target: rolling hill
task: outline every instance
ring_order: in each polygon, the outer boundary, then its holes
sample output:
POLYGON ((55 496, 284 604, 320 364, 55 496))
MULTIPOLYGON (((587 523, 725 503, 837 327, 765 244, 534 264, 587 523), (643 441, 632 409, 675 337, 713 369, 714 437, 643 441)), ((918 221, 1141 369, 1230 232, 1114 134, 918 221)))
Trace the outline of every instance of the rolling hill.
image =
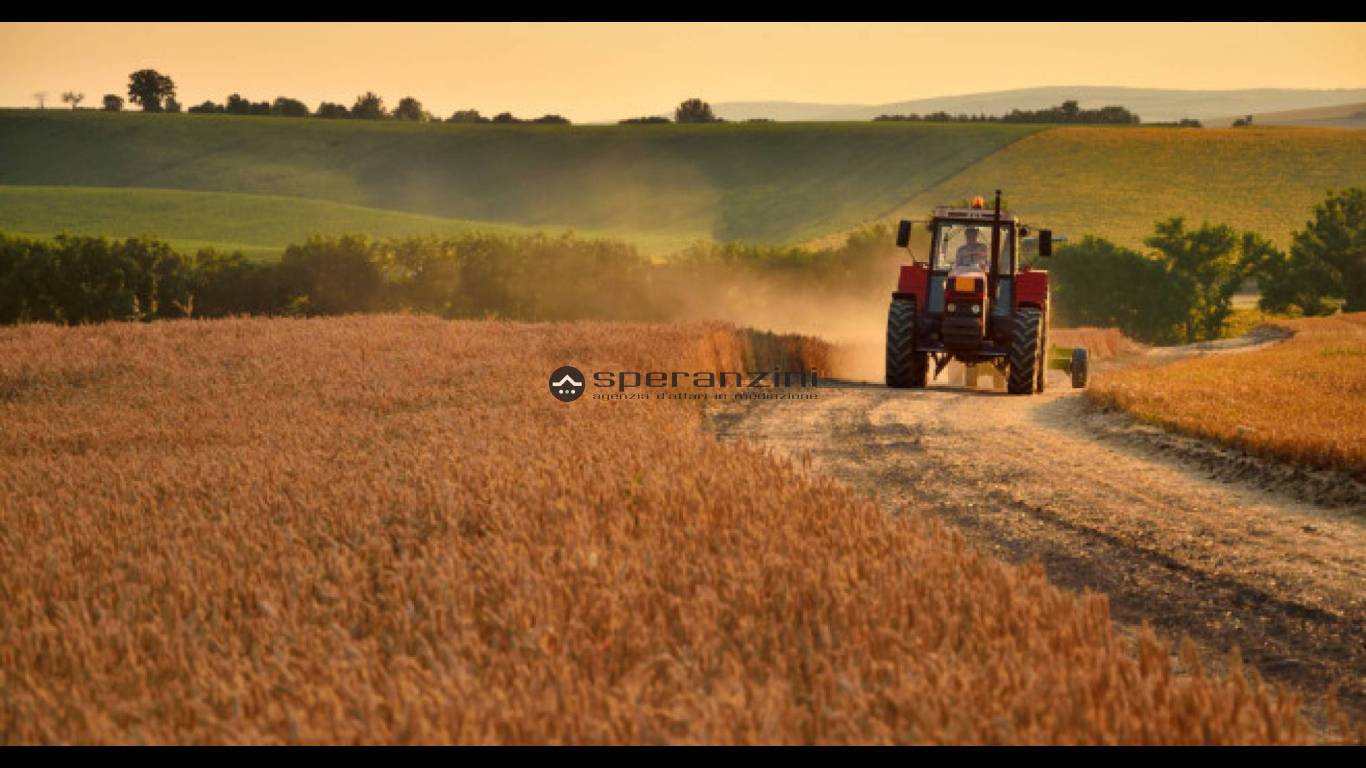
MULTIPOLYGON (((787 243, 842 229, 874 212, 885 211, 1008 144, 1040 129, 1036 126, 839 124, 596 126, 461 125, 229 116, 13 110, 0 112, 0 185, 110 187, 226 192, 312 199, 458 220, 553 229, 574 228, 662 244, 702 239, 787 243)), ((12 226, 32 233, 36 227, 19 221, 12 226)))
MULTIPOLYGON (((1316 127, 1366 128, 1366 102, 1356 102, 1325 107, 1258 113, 1253 113, 1253 125, 1286 125, 1316 127)), ((1208 127, 1228 127, 1243 114, 1205 120, 1204 124, 1208 127)))
POLYGON ((1140 116, 1146 122, 1176 121, 1186 117, 1201 119, 1243 114, 1322 107, 1366 100, 1366 88, 1326 90, 1295 89, 1191 90, 1088 86, 1049 86, 918 99, 874 105, 821 104, 784 102, 738 102, 713 104, 716 115, 734 120, 768 116, 777 120, 829 121, 869 120, 881 114, 929 113, 942 110, 955 114, 960 113, 999 115, 1014 109, 1040 109, 1074 98, 1084 109, 1121 104, 1140 116))
POLYGON ((1136 248, 1152 232, 1155 221, 1179 214, 1195 225, 1205 220, 1255 231, 1285 247, 1293 230, 1301 227, 1328 190, 1361 185, 1366 178, 1366 133, 1345 129, 1277 128, 1204 129, 1060 127, 1030 136, 916 196, 897 213, 921 218, 937 203, 1003 188, 1013 210, 1072 238, 1093 233, 1136 248))
POLYGON ((1159 219, 1174 215, 1233 224, 1285 244, 1329 189, 1361 184, 1366 177, 1366 132, 1314 128, 1184 129, 1149 127, 1061 127, 976 124, 828 123, 620 126, 472 126, 220 116, 0 110, 0 228, 39 236, 67 232, 117 235, 154 234, 192 249, 203 245, 238 248, 263 258, 313 233, 364 232, 377 236, 456 233, 473 229, 563 231, 633 240, 646 252, 663 257, 697 238, 765 243, 833 242, 858 225, 908 214, 920 218, 933 206, 1002 188, 1014 209, 1073 238, 1092 233, 1137 247, 1159 219))
POLYGON ((205 246, 227 251, 239 250, 250 257, 261 259, 275 257, 290 243, 300 243, 313 234, 334 235, 361 232, 378 238, 417 235, 454 236, 473 230, 511 233, 525 231, 518 227, 389 211, 326 201, 269 195, 133 188, 84 187, 0 186, 0 229, 20 235, 45 236, 61 233, 122 238, 147 234, 160 237, 182 252, 192 253, 205 246))

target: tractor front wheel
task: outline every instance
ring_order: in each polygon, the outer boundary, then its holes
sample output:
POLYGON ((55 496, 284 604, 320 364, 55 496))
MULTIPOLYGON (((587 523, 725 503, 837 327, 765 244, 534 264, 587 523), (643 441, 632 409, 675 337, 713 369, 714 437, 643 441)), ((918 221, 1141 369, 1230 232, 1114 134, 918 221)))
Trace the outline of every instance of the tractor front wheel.
POLYGON ((917 306, 914 299, 894 299, 889 309, 886 342, 886 361, 885 374, 887 386, 895 388, 925 388, 928 380, 929 354, 916 351, 916 332, 917 306))
POLYGON ((1043 318, 1039 309, 1032 307, 1022 307, 1015 312, 1015 326, 1008 357, 1009 367, 1007 389, 1010 394, 1032 394, 1035 390, 1038 373, 1042 364, 1042 352, 1041 347, 1043 328, 1043 318))

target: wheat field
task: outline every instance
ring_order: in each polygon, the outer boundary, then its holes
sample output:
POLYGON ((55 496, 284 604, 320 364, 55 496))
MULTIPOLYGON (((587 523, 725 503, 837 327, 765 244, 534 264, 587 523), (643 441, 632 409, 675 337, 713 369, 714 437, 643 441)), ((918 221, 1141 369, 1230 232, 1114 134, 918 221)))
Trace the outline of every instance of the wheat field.
POLYGON ((1191 646, 1174 662, 1168 644, 1145 631, 1134 644, 1116 636, 1103 595, 1076 595, 1050 586, 1039 567, 1010 567, 969 547, 960 536, 928 520, 892 518, 848 488, 745 444, 720 444, 700 429, 701 407, 689 401, 556 401, 545 391, 548 372, 570 362, 583 370, 732 368, 747 361, 823 366, 819 342, 756 344, 729 326, 449 322, 427 317, 371 316, 324 319, 247 319, 0 328, 0 744, 33 743, 1302 743, 1310 738, 1294 697, 1277 695, 1235 662, 1228 677, 1205 673, 1191 646))
POLYGON ((1366 477, 1366 311, 1319 318, 1277 320, 1273 323, 1295 332, 1292 338, 1252 352, 1201 356, 1162 366, 1134 366, 1098 374, 1087 394, 1100 404, 1120 408, 1142 419, 1178 431, 1235 445, 1254 453, 1347 472, 1366 477))

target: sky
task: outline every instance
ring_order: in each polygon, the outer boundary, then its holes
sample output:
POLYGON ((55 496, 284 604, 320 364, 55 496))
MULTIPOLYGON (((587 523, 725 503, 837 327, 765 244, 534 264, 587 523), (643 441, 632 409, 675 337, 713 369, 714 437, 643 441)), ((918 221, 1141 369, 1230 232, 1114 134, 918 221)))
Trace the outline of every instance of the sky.
POLYGON ((127 75, 151 67, 175 79, 178 99, 187 106, 237 92, 256 102, 289 95, 315 107, 322 100, 351 104, 359 93, 373 89, 392 107, 403 96, 413 96, 438 117, 469 107, 490 115, 506 110, 525 118, 553 112, 583 123, 670 112, 679 101, 694 96, 709 101, 797 101, 842 104, 875 104, 919 98, 1037 86, 1088 85, 1202 89, 1366 87, 1366 24, 1356 23, 896 23, 252 23, 144 23, 0 23, 0 106, 36 106, 33 94, 46 90, 49 108, 69 89, 86 93, 88 107, 110 92, 126 97, 127 75))

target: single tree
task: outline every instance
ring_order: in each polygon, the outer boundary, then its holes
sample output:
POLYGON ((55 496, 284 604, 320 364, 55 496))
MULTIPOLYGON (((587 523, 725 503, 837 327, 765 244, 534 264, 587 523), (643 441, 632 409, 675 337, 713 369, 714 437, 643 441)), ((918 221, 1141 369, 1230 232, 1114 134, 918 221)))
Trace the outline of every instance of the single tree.
POLYGON ((43 91, 33 93, 33 98, 37 101, 39 110, 45 109, 45 100, 49 92, 43 91))
POLYGON ((270 113, 278 116, 300 118, 309 116, 309 108, 301 101, 286 97, 280 96, 274 101, 270 108, 270 113))
POLYGON ((104 111, 121 111, 124 104, 124 99, 114 94, 106 94, 102 100, 102 107, 104 111))
POLYGON ((181 112, 181 104, 173 97, 167 97, 164 103, 164 111, 171 113, 177 113, 181 112))
POLYGON ((344 105, 330 102, 321 102, 315 114, 320 118, 335 119, 342 119, 350 117, 349 111, 344 105))
POLYGON ((84 100, 85 96, 83 92, 66 91, 62 95, 62 101, 71 104, 73 110, 77 109, 80 102, 84 100))
POLYGON ((232 93, 225 99, 224 111, 229 114, 244 115, 250 114, 251 110, 251 102, 237 93, 232 93))
POLYGON ((426 114, 420 101, 412 97, 405 97, 400 100, 398 105, 393 112, 393 117, 403 120, 416 121, 421 121, 425 118, 426 114))
POLYGON ((719 122, 718 118, 714 115, 709 104, 697 98, 693 98, 681 102, 675 110, 675 121, 679 123, 702 123, 719 122))
POLYGON ((368 91, 364 95, 358 96, 355 103, 351 109, 351 116, 358 119, 379 119, 385 117, 386 113, 381 96, 368 91))
POLYGON ((1181 216, 1157 224, 1155 234, 1144 240, 1146 245, 1156 249, 1165 265, 1173 297, 1184 306, 1184 335, 1187 342, 1220 337, 1225 320, 1232 313, 1232 297, 1253 270, 1254 254, 1243 251, 1256 247, 1260 241, 1241 238, 1230 226, 1204 224, 1199 229, 1188 231, 1181 216))
POLYGON ((144 69, 132 73, 129 77, 128 93, 131 101, 141 106, 145 112, 159 112, 163 110, 163 100, 175 97, 175 84, 169 76, 163 75, 152 69, 144 69))
POLYGON ((483 117, 478 110, 470 109, 465 110, 457 110, 448 118, 446 122, 453 123, 487 123, 491 121, 487 118, 483 117))
POLYGON ((1330 193, 1326 201, 1315 208, 1314 219, 1306 223, 1305 230, 1294 232, 1289 258, 1280 253, 1273 253, 1259 264, 1258 276, 1263 290, 1260 305, 1265 311, 1286 312, 1297 308, 1306 315, 1330 314, 1340 305, 1347 312, 1366 310, 1366 189, 1353 188, 1337 193, 1330 193))

